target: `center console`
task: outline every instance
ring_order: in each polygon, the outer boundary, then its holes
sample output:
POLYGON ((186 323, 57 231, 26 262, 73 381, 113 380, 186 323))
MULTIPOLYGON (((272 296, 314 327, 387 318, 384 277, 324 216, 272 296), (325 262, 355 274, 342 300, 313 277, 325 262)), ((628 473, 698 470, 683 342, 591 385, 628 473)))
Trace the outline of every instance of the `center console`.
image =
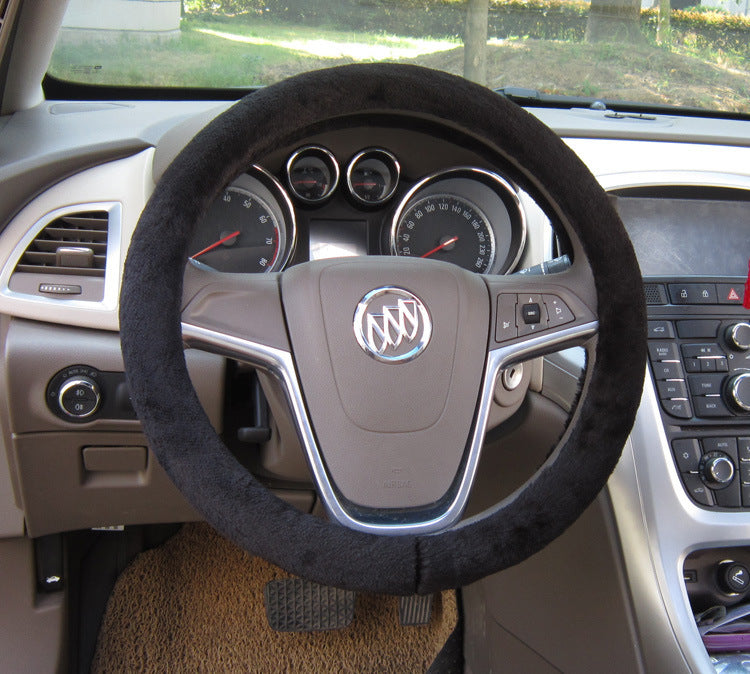
POLYGON ((676 467, 685 490, 696 504, 705 508, 750 509, 750 315, 742 306, 744 284, 741 279, 682 279, 666 278, 647 283, 649 357, 651 370, 660 402, 662 417, 676 467))

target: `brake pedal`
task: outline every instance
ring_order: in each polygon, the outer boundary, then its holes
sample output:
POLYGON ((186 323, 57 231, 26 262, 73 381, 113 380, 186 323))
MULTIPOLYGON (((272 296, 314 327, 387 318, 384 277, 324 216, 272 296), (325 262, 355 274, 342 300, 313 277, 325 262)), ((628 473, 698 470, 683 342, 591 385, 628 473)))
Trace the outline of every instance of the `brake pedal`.
POLYGON ((264 591, 266 614, 271 629, 282 632, 307 632, 340 629, 350 625, 354 616, 355 592, 318 584, 301 578, 290 578, 267 582, 264 591))
POLYGON ((400 621, 403 626, 410 626, 425 625, 430 622, 432 611, 434 595, 419 595, 403 596, 399 598, 399 617, 400 621))

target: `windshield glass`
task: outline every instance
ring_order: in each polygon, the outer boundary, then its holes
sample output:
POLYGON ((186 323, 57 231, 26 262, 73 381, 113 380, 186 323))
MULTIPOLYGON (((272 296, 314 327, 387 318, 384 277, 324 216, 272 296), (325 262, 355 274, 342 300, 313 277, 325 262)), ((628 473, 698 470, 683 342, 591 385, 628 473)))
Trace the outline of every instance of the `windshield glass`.
POLYGON ((294 0, 71 0, 50 65, 50 73, 59 79, 91 84, 157 87, 248 88, 272 83, 299 72, 340 64, 367 61, 396 61, 423 65, 461 75, 491 87, 520 87, 546 93, 646 103, 654 103, 750 113, 750 0, 702 0, 703 4, 688 7, 689 0, 656 0, 294 0))

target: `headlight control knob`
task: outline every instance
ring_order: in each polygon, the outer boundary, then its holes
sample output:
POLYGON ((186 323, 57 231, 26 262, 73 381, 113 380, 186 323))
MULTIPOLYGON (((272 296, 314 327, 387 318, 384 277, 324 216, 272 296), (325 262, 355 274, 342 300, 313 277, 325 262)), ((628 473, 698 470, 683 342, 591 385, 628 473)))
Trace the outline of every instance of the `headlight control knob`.
POLYGON ((56 373, 47 385, 46 400, 49 409, 57 416, 65 421, 82 423, 90 421, 100 411, 104 401, 104 396, 102 390, 102 373, 95 368, 85 365, 72 365, 56 373))
POLYGON ((734 478, 735 474, 735 469, 734 464, 727 454, 721 452, 716 451, 709 452, 702 457, 699 470, 704 481, 713 489, 721 489, 728 486, 734 478))
POLYGON ((89 417, 97 411, 101 403, 101 394, 98 384, 90 378, 83 376, 74 376, 65 380, 60 387, 58 395, 58 403, 61 409, 66 415, 78 419, 89 417))
POLYGON ((729 405, 736 411, 742 413, 746 413, 750 412, 750 372, 743 372, 728 379, 725 388, 725 397, 729 405))
POLYGON ((730 326, 726 329, 725 336, 727 342, 731 348, 740 351, 746 351, 750 349, 750 323, 746 322, 740 322, 730 326))

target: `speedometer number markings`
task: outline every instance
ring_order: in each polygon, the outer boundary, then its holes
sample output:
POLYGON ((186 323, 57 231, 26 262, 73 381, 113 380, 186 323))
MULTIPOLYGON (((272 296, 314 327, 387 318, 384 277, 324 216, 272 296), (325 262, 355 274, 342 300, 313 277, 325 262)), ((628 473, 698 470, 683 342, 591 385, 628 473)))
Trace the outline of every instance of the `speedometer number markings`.
POLYGON ((450 194, 434 194, 419 199, 406 209, 397 226, 394 241, 396 254, 400 255, 444 260, 481 273, 487 272, 493 266, 495 249, 492 229, 487 219, 478 207, 465 198, 450 194))

